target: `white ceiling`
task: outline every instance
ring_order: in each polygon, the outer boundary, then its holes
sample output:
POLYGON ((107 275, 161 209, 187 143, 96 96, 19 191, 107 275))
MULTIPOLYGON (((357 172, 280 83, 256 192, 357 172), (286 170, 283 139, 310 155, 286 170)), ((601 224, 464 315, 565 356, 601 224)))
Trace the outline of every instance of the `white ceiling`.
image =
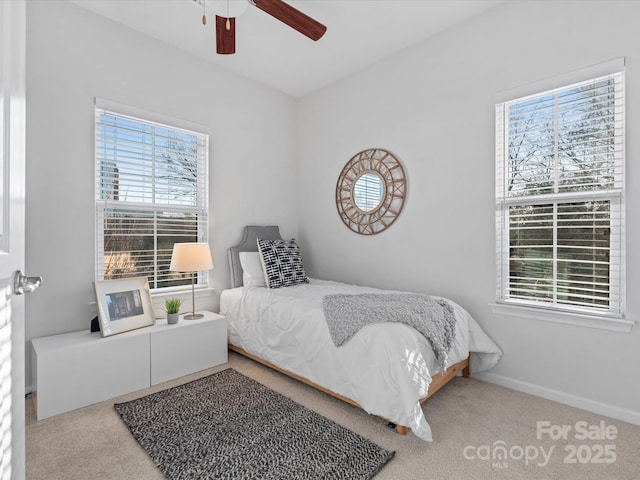
MULTIPOLYGON (((236 55, 216 55, 214 18, 212 10, 207 13, 207 26, 202 26, 202 7, 190 0, 69 0, 73 3, 195 55, 296 97, 301 97, 380 60, 417 42, 496 5, 505 0, 289 0, 288 3, 327 26, 327 33, 316 43, 251 5, 236 21, 236 55)), ((214 0, 206 0, 207 5, 213 5, 214 0)))

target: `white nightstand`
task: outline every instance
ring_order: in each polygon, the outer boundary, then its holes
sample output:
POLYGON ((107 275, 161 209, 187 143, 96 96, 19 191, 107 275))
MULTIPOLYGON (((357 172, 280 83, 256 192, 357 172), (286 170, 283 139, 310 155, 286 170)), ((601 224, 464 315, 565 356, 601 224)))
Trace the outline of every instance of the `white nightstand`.
POLYGON ((227 362, 228 357, 227 342, 227 327, 226 320, 223 316, 209 312, 200 312, 205 314, 205 318, 198 320, 184 320, 182 314, 178 323, 170 325, 164 320, 158 320, 150 335, 150 384, 153 385, 208 368, 227 362))
POLYGON ((221 315, 203 311, 205 318, 198 320, 185 320, 182 316, 177 324, 170 325, 164 320, 157 320, 155 325, 103 338, 96 332, 83 331, 33 339, 32 344, 33 363, 36 370, 36 401, 37 419, 42 419, 124 394, 227 362, 227 336, 226 319, 221 315))

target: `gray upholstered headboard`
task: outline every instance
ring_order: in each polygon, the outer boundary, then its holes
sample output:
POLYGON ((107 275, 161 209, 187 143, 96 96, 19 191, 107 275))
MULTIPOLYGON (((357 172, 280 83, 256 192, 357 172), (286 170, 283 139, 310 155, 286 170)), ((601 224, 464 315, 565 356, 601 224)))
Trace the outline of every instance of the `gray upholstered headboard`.
POLYGON ((230 269, 231 287, 233 288, 243 286, 243 273, 239 257, 240 252, 258 252, 257 241, 258 238, 270 240, 277 240, 282 239, 278 226, 245 226, 243 233, 243 238, 239 244, 228 249, 228 256, 230 269))

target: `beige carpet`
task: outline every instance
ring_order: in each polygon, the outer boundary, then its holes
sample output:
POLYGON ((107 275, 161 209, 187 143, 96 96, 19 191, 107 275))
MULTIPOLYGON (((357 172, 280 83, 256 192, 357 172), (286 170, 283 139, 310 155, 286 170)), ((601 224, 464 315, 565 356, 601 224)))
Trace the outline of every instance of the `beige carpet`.
POLYGON ((614 420, 472 379, 457 378, 425 404, 424 409, 434 432, 434 443, 425 443, 411 434, 404 437, 395 434, 381 420, 231 352, 229 364, 115 399, 36 422, 32 398, 27 398, 26 446, 27 450, 27 478, 48 480, 133 479, 153 480, 164 478, 128 431, 113 409, 113 403, 131 399, 231 367, 387 448, 396 451, 396 457, 376 476, 376 480, 433 479, 469 480, 484 479, 623 479, 634 480, 640 478, 640 427, 614 420), (598 430, 602 421, 612 437, 612 429, 617 430, 616 439, 575 439, 577 423, 598 430), (565 439, 552 440, 546 433, 537 439, 537 422, 546 422, 554 434, 563 425, 572 426, 565 439), (485 459, 501 452, 499 446, 506 446, 506 459, 485 459), (612 463, 596 463, 605 459, 612 463))

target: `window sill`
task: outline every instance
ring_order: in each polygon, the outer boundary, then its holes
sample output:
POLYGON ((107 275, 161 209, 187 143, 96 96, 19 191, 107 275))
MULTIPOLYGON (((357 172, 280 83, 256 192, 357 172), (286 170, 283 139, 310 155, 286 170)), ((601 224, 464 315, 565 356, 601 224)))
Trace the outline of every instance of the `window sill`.
MULTIPOLYGON (((192 311, 192 296, 191 285, 186 288, 182 287, 178 287, 171 289, 166 289, 163 291, 157 293, 151 292, 156 318, 164 318, 165 306, 165 300, 172 298, 182 299, 183 313, 187 313, 192 311)), ((211 287, 199 288, 201 289, 196 288, 194 292, 194 299, 198 299, 208 297, 214 293, 215 289, 211 287)), ((197 304, 195 310, 198 311, 197 304)))
MULTIPOLYGON (((161 291, 156 293, 152 291, 151 294, 153 300, 163 300, 169 298, 180 298, 184 300, 190 300, 192 297, 192 290, 190 285, 186 288, 177 288, 173 290, 168 290, 161 291)), ((212 295, 215 289, 211 287, 203 288, 198 289, 196 286, 194 293, 195 298, 203 298, 212 295)))
POLYGON ((491 303, 490 306, 493 313, 509 316, 513 316, 570 325, 592 328, 625 333, 630 333, 635 323, 633 320, 603 316, 554 311, 554 310, 501 303, 491 303))

